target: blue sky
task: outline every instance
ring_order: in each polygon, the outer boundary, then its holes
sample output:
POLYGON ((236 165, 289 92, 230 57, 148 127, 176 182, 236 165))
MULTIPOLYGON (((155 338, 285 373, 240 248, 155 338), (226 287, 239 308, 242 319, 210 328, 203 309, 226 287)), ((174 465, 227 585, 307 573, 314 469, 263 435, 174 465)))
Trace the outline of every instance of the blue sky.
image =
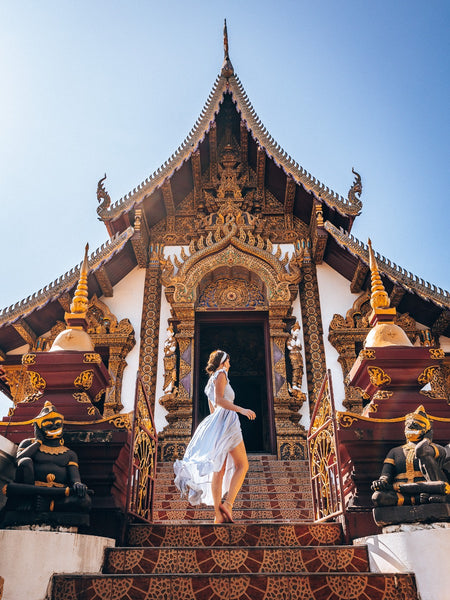
POLYGON ((5 1, 0 4, 0 132, 0 200, 3 214, 0 307, 8 306, 44 286, 81 261, 86 240, 93 250, 108 238, 105 227, 97 219, 96 182, 107 172, 106 186, 115 201, 135 187, 169 157, 186 136, 200 112, 223 61, 222 20, 227 17, 231 59, 257 113, 272 135, 296 161, 329 187, 345 196, 352 182, 352 166, 361 173, 363 184, 363 210, 352 232, 363 241, 370 236, 376 249, 398 264, 439 286, 449 289, 449 112, 449 30, 450 4, 446 1, 417 2, 413 1, 344 2, 328 1, 188 2, 47 1, 5 1))

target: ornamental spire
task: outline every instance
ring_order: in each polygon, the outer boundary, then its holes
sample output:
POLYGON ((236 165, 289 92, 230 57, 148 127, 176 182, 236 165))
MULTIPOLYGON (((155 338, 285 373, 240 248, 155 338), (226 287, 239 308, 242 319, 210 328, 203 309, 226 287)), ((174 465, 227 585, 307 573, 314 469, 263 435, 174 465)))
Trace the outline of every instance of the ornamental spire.
POLYGON ((226 19, 224 19, 224 26, 223 35, 224 41, 223 39, 224 47, 224 60, 228 60, 229 58, 229 52, 228 35, 227 28, 226 19))
POLYGON ((371 297, 370 304, 375 312, 379 308, 385 309, 390 307, 390 300, 382 282, 370 239, 368 239, 369 253, 369 264, 371 272, 371 297))
POLYGON ((80 277, 70 308, 72 314, 86 314, 88 307, 88 288, 87 284, 88 268, 88 256, 89 244, 86 243, 84 259, 80 271, 80 277))
POLYGON ((365 339, 364 346, 367 348, 373 347, 394 346, 412 346, 411 342, 403 329, 394 322, 396 317, 396 307, 390 307, 390 300, 382 282, 370 239, 368 240, 369 252, 369 261, 371 273, 371 295, 370 304, 373 310, 369 317, 369 322, 372 328, 365 339))
POLYGON ((221 75, 223 77, 228 78, 234 75, 234 69, 232 64, 229 58, 229 49, 228 36, 226 20, 224 18, 223 40, 224 50, 224 61, 222 66, 221 75))

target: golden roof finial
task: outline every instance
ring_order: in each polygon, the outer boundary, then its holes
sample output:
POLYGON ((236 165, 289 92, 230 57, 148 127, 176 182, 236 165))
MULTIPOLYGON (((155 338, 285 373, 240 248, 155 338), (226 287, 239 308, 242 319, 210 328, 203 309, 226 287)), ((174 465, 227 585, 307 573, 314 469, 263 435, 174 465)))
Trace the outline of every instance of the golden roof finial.
POLYGON ((87 283, 88 271, 88 256, 89 244, 86 243, 84 259, 81 267, 79 281, 70 308, 72 315, 85 314, 88 309, 88 287, 87 283))
POLYGON ((229 51, 228 36, 226 20, 224 18, 223 40, 224 50, 224 61, 222 67, 221 74, 223 77, 228 78, 234 75, 234 69, 232 64, 229 58, 229 51))
POLYGON ((369 264, 371 272, 371 297, 370 304, 375 312, 380 308, 385 309, 390 308, 390 300, 382 282, 370 239, 368 239, 369 253, 369 264))

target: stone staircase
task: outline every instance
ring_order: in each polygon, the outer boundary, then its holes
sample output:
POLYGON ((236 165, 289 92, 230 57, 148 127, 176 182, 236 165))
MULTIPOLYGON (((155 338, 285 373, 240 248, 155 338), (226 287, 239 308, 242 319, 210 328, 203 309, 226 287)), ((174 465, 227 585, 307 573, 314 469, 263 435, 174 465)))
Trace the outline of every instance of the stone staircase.
POLYGON ((312 507, 308 465, 303 461, 278 461, 271 457, 251 457, 250 468, 234 510, 235 523, 214 525, 212 509, 206 507, 193 508, 179 498, 179 494, 173 485, 172 465, 166 463, 159 465, 155 502, 154 523, 130 525, 126 547, 107 550, 102 574, 54 575, 50 596, 51 600, 287 600, 418 600, 413 574, 370 574, 367 552, 365 546, 348 546, 344 544, 341 526, 337 523, 318 524, 312 522, 312 507))

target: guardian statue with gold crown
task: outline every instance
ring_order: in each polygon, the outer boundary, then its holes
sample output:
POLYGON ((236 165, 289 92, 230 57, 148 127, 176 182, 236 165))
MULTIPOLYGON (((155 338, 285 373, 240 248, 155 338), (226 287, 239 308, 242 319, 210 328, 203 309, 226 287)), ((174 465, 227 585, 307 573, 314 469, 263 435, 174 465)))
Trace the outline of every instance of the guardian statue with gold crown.
POLYGON ((73 512, 77 513, 90 511, 91 501, 86 485, 81 482, 77 454, 64 445, 63 428, 64 418, 48 400, 38 415, 33 419, 34 437, 25 439, 19 445, 16 458, 17 466, 15 481, 4 486, 3 492, 8 498, 6 512, 12 511, 17 512, 26 511, 33 522, 45 520, 45 513, 73 512))
POLYGON ((376 507, 441 503, 450 503, 450 490, 449 477, 450 459, 447 448, 432 442, 432 424, 423 406, 419 406, 415 412, 405 415, 405 432, 406 444, 391 449, 385 459, 379 479, 372 483, 373 494, 372 500, 376 507))

